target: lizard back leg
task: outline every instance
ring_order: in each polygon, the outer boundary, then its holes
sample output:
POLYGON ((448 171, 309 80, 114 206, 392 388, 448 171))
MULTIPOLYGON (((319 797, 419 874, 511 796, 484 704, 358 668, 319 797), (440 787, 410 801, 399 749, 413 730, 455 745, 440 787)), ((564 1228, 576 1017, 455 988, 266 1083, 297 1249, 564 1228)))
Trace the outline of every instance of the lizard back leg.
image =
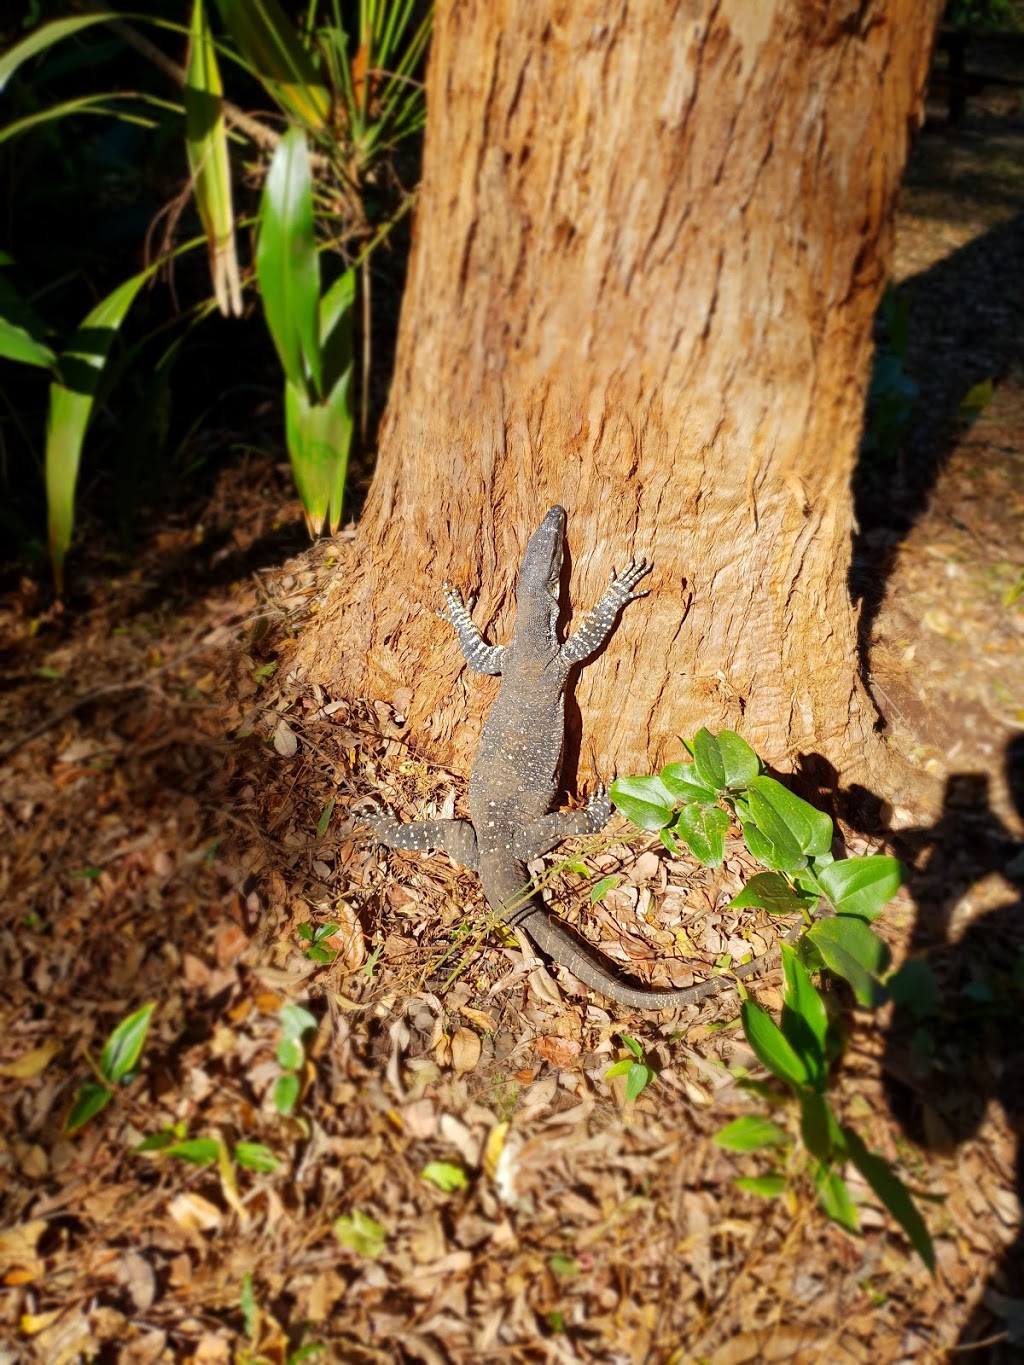
POLYGON ((473 825, 468 821, 450 820, 399 822, 389 810, 363 810, 359 816, 373 831, 379 843, 396 850, 425 852, 431 850, 443 850, 458 864, 474 870, 478 863, 477 839, 473 825))
POLYGON ((473 621, 458 588, 444 584, 445 609, 438 614, 455 628, 463 655, 467 663, 473 670, 483 674, 498 675, 501 671, 506 647, 489 645, 473 621))
POLYGON ((602 829, 611 815, 611 801, 601 787, 585 808, 577 810, 553 812, 545 815, 516 831, 513 840, 512 850, 516 858, 525 861, 541 856, 568 838, 581 835, 594 834, 602 829))

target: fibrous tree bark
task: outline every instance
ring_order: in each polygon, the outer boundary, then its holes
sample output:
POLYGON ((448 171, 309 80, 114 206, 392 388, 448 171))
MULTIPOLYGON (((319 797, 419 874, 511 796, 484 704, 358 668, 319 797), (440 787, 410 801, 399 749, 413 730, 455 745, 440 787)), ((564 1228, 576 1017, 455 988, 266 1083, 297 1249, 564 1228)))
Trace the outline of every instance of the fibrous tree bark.
POLYGON ((783 770, 810 752, 826 756, 846 781, 878 779, 877 715, 859 679, 856 616, 847 585, 853 515, 851 488, 870 366, 872 319, 886 279, 897 187, 922 99, 938 0, 716 0, 648 5, 582 0, 440 0, 427 79, 428 118, 423 177, 392 388, 374 481, 355 539, 297 656, 299 667, 337 696, 414 697, 407 714, 424 751, 460 764, 471 749, 496 684, 464 674, 455 639, 434 614, 445 579, 480 597, 475 619, 498 642, 509 637, 520 551, 550 504, 567 507, 573 612, 597 600, 611 568, 639 552, 655 559, 650 598, 626 617, 604 657, 582 674, 576 695, 585 726, 582 770, 642 771, 681 753, 677 737, 731 726, 783 770))

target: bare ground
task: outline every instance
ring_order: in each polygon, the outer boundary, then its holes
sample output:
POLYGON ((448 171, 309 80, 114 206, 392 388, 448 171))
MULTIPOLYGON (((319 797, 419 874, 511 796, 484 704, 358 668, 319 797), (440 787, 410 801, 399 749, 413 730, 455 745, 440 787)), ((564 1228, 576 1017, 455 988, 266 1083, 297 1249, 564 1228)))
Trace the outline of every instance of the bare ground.
MULTIPOLYGON (((295 692, 288 678, 290 647, 332 566, 330 545, 276 568, 280 530, 299 518, 284 472, 258 460, 224 477, 209 504, 174 524, 125 572, 83 555, 75 612, 46 610, 29 580, 1 608, 7 752, 0 775, 0 958, 5 986, 0 1009, 0 1362, 284 1360, 305 1343, 340 1361, 888 1361, 945 1359, 958 1344, 974 1359, 1012 1359, 1022 1311, 1019 1174, 1021 953, 1019 736, 1024 715, 1024 420, 1021 356, 1021 184, 1006 167, 1022 140, 1019 105, 981 103, 963 131, 923 139, 900 218, 899 276, 915 297, 911 368, 921 384, 917 418, 899 463, 863 490, 861 572, 869 588, 865 625, 872 677, 896 744, 936 780, 934 808, 899 811, 899 847, 913 871, 887 922, 895 952, 927 954, 941 977, 944 1008, 923 1033, 914 1020, 856 1018, 839 1083, 838 1107, 924 1197, 940 1265, 933 1280, 862 1188, 864 1235, 854 1239, 821 1216, 798 1166, 789 1198, 767 1203, 736 1189, 732 1177, 765 1169, 764 1157, 731 1157, 712 1143, 713 1132, 754 1103, 736 1081, 752 1065, 728 999, 667 1026, 630 1023, 661 1075, 633 1107, 604 1073, 621 1052, 621 1020, 525 963, 517 945, 488 930, 475 883, 445 862, 378 852, 346 813, 356 793, 381 789, 413 808, 447 798, 457 781, 419 763, 400 715, 295 692), (146 1000, 157 1004, 138 1077, 74 1138, 61 1132, 69 1105, 113 1025, 146 1000), (293 1117, 274 1109, 281 1005, 302 1000, 318 1015, 293 1117), (133 1150, 145 1136, 176 1125, 180 1136, 222 1138, 225 1154, 211 1167, 133 1150), (333 922, 333 963, 310 962, 298 928, 333 922), (992 400, 969 429, 959 418, 961 397, 983 378, 996 380, 992 400), (279 1160, 269 1173, 238 1162, 239 1142, 262 1142, 279 1160), (444 1191, 422 1173, 438 1160, 463 1172, 465 1187, 444 1191)), ((580 875, 565 869, 552 882, 559 908, 628 957, 705 960, 770 944, 775 932, 755 916, 722 910, 746 868, 737 848, 714 876, 670 864, 645 839, 585 848, 592 868, 623 877, 612 896, 591 908, 580 875)), ((756 993, 771 1008, 780 1002, 771 978, 756 993)))

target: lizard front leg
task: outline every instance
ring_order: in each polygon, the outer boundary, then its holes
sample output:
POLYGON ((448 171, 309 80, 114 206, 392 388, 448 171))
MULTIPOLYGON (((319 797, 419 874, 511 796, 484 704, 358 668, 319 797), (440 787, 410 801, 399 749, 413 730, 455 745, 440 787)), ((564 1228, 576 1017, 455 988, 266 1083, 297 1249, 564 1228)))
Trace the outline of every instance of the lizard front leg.
POLYGON ((393 849, 422 852, 439 849, 447 853, 457 863, 472 870, 478 866, 477 838, 473 825, 468 821, 450 820, 399 822, 390 810, 373 807, 359 812, 359 818, 371 827, 379 843, 393 849))
POLYGON ((645 596, 647 592, 635 592, 634 588, 654 566, 644 558, 632 560, 620 577, 613 568, 608 586, 599 602, 587 615, 578 629, 562 645, 560 659, 568 666, 582 663, 600 648, 611 634, 618 614, 628 602, 645 596))
POLYGON ((447 620, 456 630, 463 655, 467 663, 473 670, 484 674, 497 675, 501 672, 506 647, 489 645, 473 621, 458 588, 449 586, 446 582, 443 589, 446 605, 444 611, 438 613, 441 618, 447 620))
POLYGON ((611 802, 603 787, 599 788, 586 807, 578 810, 553 812, 545 815, 515 832, 512 849, 516 858, 525 862, 548 852, 569 837, 598 833, 605 826, 611 814, 611 802))

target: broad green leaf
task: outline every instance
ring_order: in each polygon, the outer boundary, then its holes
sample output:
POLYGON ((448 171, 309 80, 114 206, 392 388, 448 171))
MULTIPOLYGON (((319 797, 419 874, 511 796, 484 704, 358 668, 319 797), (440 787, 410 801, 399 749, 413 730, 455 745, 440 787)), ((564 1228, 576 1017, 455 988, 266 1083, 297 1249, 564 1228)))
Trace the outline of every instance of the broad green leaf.
POLYGON ((63 592, 65 559, 73 528, 74 497, 83 443, 100 379, 118 329, 140 288, 160 264, 156 263, 119 286, 89 313, 60 356, 59 365, 63 382, 51 383, 45 456, 50 555, 58 593, 63 592))
POLYGON ((313 403, 307 398, 306 387, 285 383, 285 414, 286 436, 295 481, 303 504, 305 521, 311 537, 319 536, 326 520, 332 535, 340 524, 348 458, 354 424, 350 386, 351 370, 338 380, 326 403, 313 403))
POLYGON ((614 888, 620 879, 617 875, 611 875, 601 879, 592 886, 590 893, 590 900, 591 904, 596 904, 603 900, 608 891, 614 888))
POLYGON ((738 1118, 721 1129, 713 1137, 714 1142, 725 1149, 735 1151, 749 1151, 768 1147, 788 1145, 791 1141, 790 1135, 782 1127, 763 1117, 750 1115, 738 1118))
POLYGON ((760 907, 774 914, 789 914, 798 913, 808 904, 807 900, 797 895, 786 878, 778 872, 756 873, 728 904, 729 908, 760 907))
POLYGON ((718 793, 709 787, 700 783, 696 773, 695 766, 692 762, 677 762, 666 765, 661 771, 660 778, 666 790, 675 801, 681 801, 691 804, 713 805, 717 803, 718 793))
POLYGON ((303 1067, 305 1059, 305 1052, 304 1047, 300 1039, 292 1037, 285 1037, 280 1040, 276 1052, 276 1060, 281 1067, 289 1071, 299 1071, 303 1067))
POLYGON ((885 904, 895 895, 904 879, 904 869, 899 860, 886 854, 838 860, 818 871, 818 880, 839 914, 857 916, 869 922, 877 918, 885 904))
POLYGON ((314 238, 312 187, 306 134, 294 126, 283 136, 272 158, 261 199, 256 265, 266 320, 288 382, 310 399, 322 393, 321 355, 319 337, 319 264, 314 238), (312 379, 313 393, 308 388, 312 379))
POLYGON ((643 1059, 643 1049, 641 1044, 635 1039, 628 1035, 619 1035, 623 1043, 638 1061, 643 1059))
POLYGON ((849 982, 859 1003, 869 1007, 881 1002, 883 993, 876 979, 885 969, 889 955, 887 946, 863 920, 848 916, 837 916, 818 921, 805 936, 816 948, 829 969, 849 982))
POLYGON ((931 1272, 935 1274, 935 1256, 933 1244, 928 1229, 907 1188, 884 1159, 868 1150, 858 1135, 850 1129, 844 1127, 842 1132, 850 1158, 878 1198, 903 1229, 915 1250, 931 1272))
POLYGON ((290 1003, 283 1006, 280 1011, 280 1019, 283 1032, 286 1037, 300 1039, 308 1032, 315 1030, 318 1026, 318 1020, 310 1011, 295 1003, 290 1003))
POLYGON ((724 858, 724 843, 730 822, 726 812, 717 807, 705 807, 694 805, 684 805, 680 810, 672 831, 684 840, 697 858, 706 867, 718 867, 724 858))
POLYGON ((439 1189, 446 1193, 450 1193, 467 1189, 469 1182, 465 1171, 461 1166, 451 1163, 440 1161, 434 1161, 427 1164, 421 1172, 421 1177, 433 1184, 439 1189))
POLYGON ((786 1191, 786 1178, 778 1173, 755 1177, 737 1177, 733 1182, 737 1188, 749 1193, 765 1198, 778 1198, 786 1191))
POLYGON ((756 753, 739 735, 730 730, 723 730, 717 737, 718 746, 723 765, 726 784, 732 790, 743 790, 760 773, 761 764, 756 753))
POLYGON ((628 1073, 631 1067, 635 1064, 633 1060, 629 1058, 624 1058, 617 1061, 607 1068, 604 1074, 605 1079, 614 1079, 628 1073))
POLYGON ((802 853, 813 856, 826 854, 830 851, 833 834, 833 824, 829 816, 800 798, 775 779, 763 774, 753 778, 749 783, 746 795, 755 821, 762 832, 774 839, 774 825, 769 825, 763 816, 767 806, 793 838, 802 853))
POLYGON ((146 1040, 151 1015, 156 1003, 149 1003, 127 1017, 111 1032, 101 1055, 99 1069, 104 1078, 111 1082, 120 1081, 135 1068, 146 1040))
POLYGON ((333 390, 340 380, 350 375, 354 361, 354 308, 356 293, 356 274, 354 268, 350 268, 341 274, 325 292, 319 304, 319 331, 323 368, 324 389, 333 390))
POLYGON ((828 1164, 845 1154, 842 1133, 831 1107, 823 1094, 804 1090, 800 1095, 801 1121, 801 1137, 808 1150, 823 1163, 828 1164))
POLYGON ((218 1160, 220 1149, 220 1144, 217 1139, 207 1138, 196 1138, 173 1144, 164 1149, 165 1155, 174 1156, 200 1166, 206 1166, 214 1164, 218 1160))
POLYGON ((181 1134, 170 1128, 165 1128, 157 1132, 149 1135, 132 1148, 133 1154, 147 1154, 153 1152, 161 1152, 181 1140, 181 1134))
POLYGON ((286 114, 315 133, 325 131, 330 112, 330 97, 309 56, 299 41, 295 28, 275 0, 217 0, 218 8, 225 24, 234 38, 254 77, 260 81, 286 114))
POLYGON ((746 1037, 756 1056, 771 1072, 794 1087, 800 1088, 808 1083, 809 1077, 805 1063, 765 1009, 749 998, 741 1005, 741 1019, 746 1037))
POLYGON ((658 776, 617 778, 611 785, 609 795, 616 808, 638 827, 655 832, 667 825, 671 820, 675 807, 675 799, 658 776))
POLYGON ((630 1102, 635 1101, 647 1086, 653 1083, 656 1078, 656 1074, 652 1068, 643 1062, 635 1061, 630 1066, 626 1076, 625 1095, 626 1100, 630 1102))
POLYGON ((289 1071, 279 1077, 275 1083, 273 1091, 273 1101, 276 1111, 283 1116, 287 1116, 292 1113, 298 1100, 301 1087, 301 1081, 299 1075, 293 1071, 289 1071))
POLYGON ((0 357, 49 369, 59 378, 56 355, 44 341, 46 327, 29 303, 24 299, 6 273, 0 270, 0 357))
POLYGON ((781 948, 785 979, 784 1003, 781 1020, 782 1031, 805 1062, 812 1082, 817 1089, 824 1085, 827 1070, 826 1055, 826 1041, 828 1030, 828 1018, 824 1002, 793 947, 783 944, 781 948))
POLYGON ((717 739, 703 726, 693 738, 694 765, 698 778, 705 785, 717 792, 724 791, 727 785, 725 765, 717 739))
POLYGON ((268 1147, 260 1143, 243 1141, 236 1145, 234 1153, 235 1159, 240 1166, 260 1172, 268 1173, 274 1171, 281 1162, 268 1147))
POLYGON ((368 1259, 374 1259, 379 1256, 385 1248, 387 1240, 387 1230, 378 1222, 367 1214, 355 1208, 350 1214, 343 1215, 336 1219, 333 1228, 334 1234, 341 1245, 368 1259))
POLYGON ((845 1181, 839 1173, 822 1166, 816 1171, 815 1182, 819 1204, 828 1216, 851 1232, 859 1232, 859 1222, 856 1209, 845 1181))
POLYGON ((223 108, 223 89, 212 36, 205 15, 204 0, 194 0, 190 34, 189 57, 184 88, 186 143, 196 205, 206 234, 212 283, 220 312, 225 316, 242 316, 241 288, 235 242, 230 164, 223 108))
POLYGON ((82 1085, 76 1094, 65 1124, 65 1130, 68 1134, 75 1132, 105 1107, 112 1097, 112 1090, 98 1082, 90 1081, 82 1085))
POLYGON ((12 75, 23 62, 37 55, 63 39, 99 22, 107 22, 122 16, 112 12, 95 13, 59 19, 41 25, 20 42, 0 54, 0 92, 4 88, 12 75))

